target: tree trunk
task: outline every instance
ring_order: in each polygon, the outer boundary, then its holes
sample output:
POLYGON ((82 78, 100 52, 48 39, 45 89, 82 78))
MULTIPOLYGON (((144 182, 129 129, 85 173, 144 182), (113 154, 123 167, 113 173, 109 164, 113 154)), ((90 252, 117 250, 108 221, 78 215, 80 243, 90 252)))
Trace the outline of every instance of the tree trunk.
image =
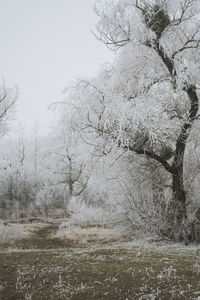
POLYGON ((172 190, 173 194, 174 224, 175 230, 180 228, 183 224, 187 217, 186 206, 186 196, 184 187, 183 170, 185 147, 186 132, 182 128, 182 131, 178 139, 176 144, 176 148, 174 160, 172 166, 172 190))
POLYGON ((196 89, 193 85, 184 90, 188 95, 191 102, 191 108, 190 108, 188 121, 182 126, 181 132, 178 138, 176 143, 176 147, 174 159, 172 166, 172 177, 173 199, 174 218, 173 223, 173 238, 177 241, 183 240, 187 242, 188 238, 188 233, 186 234, 187 229, 185 227, 185 221, 187 218, 186 201, 186 197, 184 187, 183 173, 184 157, 185 150, 187 139, 191 130, 193 124, 196 118, 198 111, 198 98, 196 93, 196 89))
POLYGON ((70 201, 73 195, 73 183, 71 179, 70 180, 68 184, 69 188, 69 201, 70 201))
POLYGON ((172 177, 173 198, 173 199, 175 211, 174 212, 175 216, 175 220, 177 224, 181 224, 187 217, 186 210, 186 197, 183 185, 183 179, 180 175, 176 174, 173 174, 172 177))
POLYGON ((69 180, 68 184, 69 188, 69 201, 70 201, 73 195, 73 186, 72 171, 72 161, 70 156, 69 161, 69 180))
POLYGON ((170 221, 172 228, 172 232, 171 230, 170 237, 173 238, 176 242, 185 240, 184 231, 185 220, 187 219, 186 202, 186 197, 184 188, 183 183, 183 175, 182 171, 178 170, 172 174, 172 189, 173 193, 172 214, 169 215, 171 219, 170 221))

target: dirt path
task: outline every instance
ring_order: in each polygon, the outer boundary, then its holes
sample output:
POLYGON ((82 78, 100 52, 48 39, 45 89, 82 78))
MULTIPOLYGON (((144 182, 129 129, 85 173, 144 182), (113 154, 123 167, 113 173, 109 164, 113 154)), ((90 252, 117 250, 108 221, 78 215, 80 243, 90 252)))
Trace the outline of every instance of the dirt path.
MULTIPOLYGON (((36 224, 33 226, 32 224, 32 229, 29 234, 25 237, 20 239, 13 240, 2 244, 0 248, 4 250, 8 249, 31 250, 29 249, 38 250, 62 249, 64 248, 75 247, 72 241, 56 238, 54 236, 59 226, 59 224, 51 223, 47 223, 41 224, 43 223, 40 224, 36 224)), ((31 224, 27 224, 28 227, 31 224)))
POLYGON ((61 239, 57 238, 54 237, 54 235, 58 229, 59 225, 60 224, 42 224, 36 228, 28 239, 23 239, 18 246, 18 248, 27 249, 38 249, 42 250, 47 249, 60 249, 72 247, 74 246, 73 243, 68 240, 61 239))
POLYGON ((115 242, 129 241, 129 236, 123 236, 121 232, 113 228, 108 228, 104 226, 93 225, 89 225, 81 226, 77 224, 67 224, 67 223, 63 226, 62 221, 55 221, 57 222, 47 220, 45 223, 41 222, 33 223, 28 222, 26 223, 19 223, 7 222, 6 226, 1 227, 0 234, 0 250, 6 251, 9 250, 51 250, 82 247, 84 248, 95 245, 100 245, 111 244, 115 242))

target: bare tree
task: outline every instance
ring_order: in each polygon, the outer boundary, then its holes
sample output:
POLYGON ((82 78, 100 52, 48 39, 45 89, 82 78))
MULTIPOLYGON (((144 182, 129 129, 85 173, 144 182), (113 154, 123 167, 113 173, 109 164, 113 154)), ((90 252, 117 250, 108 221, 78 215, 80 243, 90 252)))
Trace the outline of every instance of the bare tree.
POLYGON ((61 165, 61 170, 55 172, 58 176, 60 178, 58 182, 59 184, 63 184, 66 186, 67 190, 67 197, 65 200, 65 206, 67 209, 67 203, 73 198, 71 197, 76 197, 80 195, 86 189, 89 177, 87 175, 83 174, 84 168, 84 162, 78 163, 77 160, 76 154, 70 153, 70 152, 67 146, 66 152, 64 154, 62 153, 56 153, 56 154, 60 159, 62 166, 61 165))
POLYGON ((7 130, 8 121, 10 117, 13 112, 14 107, 18 96, 18 93, 17 89, 7 88, 6 89, 5 84, 3 84, 0 88, 0 134, 3 135, 4 135, 7 130))

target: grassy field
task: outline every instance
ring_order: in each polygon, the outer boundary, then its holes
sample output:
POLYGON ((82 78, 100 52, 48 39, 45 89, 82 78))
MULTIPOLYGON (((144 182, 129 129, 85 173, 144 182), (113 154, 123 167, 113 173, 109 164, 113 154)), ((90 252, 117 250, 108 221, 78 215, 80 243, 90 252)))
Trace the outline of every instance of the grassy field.
MULTIPOLYGON (((79 300, 102 299, 108 300, 121 299, 125 300, 136 299, 140 300, 149 299, 200 299, 200 247, 184 248, 182 245, 179 251, 179 245, 170 248, 162 245, 145 245, 127 242, 126 243, 101 245, 89 245, 82 247, 65 242, 58 244, 56 239, 53 244, 53 240, 45 245, 44 240, 48 240, 44 229, 39 232, 43 244, 37 244, 37 249, 21 250, 8 250, 0 252, 0 300, 11 300, 26 299, 24 300, 67 299, 79 300), (47 249, 53 245, 54 249, 47 249), (60 246, 55 249, 55 244, 60 246), (43 250, 39 249, 40 245, 43 250)), ((30 244, 32 237, 23 245, 22 240, 20 245, 26 246, 30 244)), ((46 226, 46 232, 53 228, 46 226)), ((34 238, 39 240, 39 236, 34 238)))

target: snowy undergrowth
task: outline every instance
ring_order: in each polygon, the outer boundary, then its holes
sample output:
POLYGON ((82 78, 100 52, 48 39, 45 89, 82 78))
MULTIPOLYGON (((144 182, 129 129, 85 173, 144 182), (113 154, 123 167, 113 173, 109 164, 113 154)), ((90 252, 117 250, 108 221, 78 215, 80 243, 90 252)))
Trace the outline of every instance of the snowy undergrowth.
POLYGON ((104 243, 114 241, 121 241, 126 235, 124 230, 116 221, 116 207, 101 207, 94 204, 90 205, 80 199, 73 197, 68 206, 69 211, 71 211, 71 215, 69 219, 65 222, 61 223, 57 232, 54 237, 64 239, 66 239, 83 244, 85 244, 88 242, 99 242, 104 243))
POLYGON ((4 225, 2 222, 0 225, 0 243, 2 244, 13 241, 19 240, 25 238, 26 238, 30 235, 32 230, 32 226, 28 226, 25 224, 16 224, 10 225, 12 224, 4 225))
POLYGON ((114 221, 114 212, 112 208, 111 207, 107 208, 99 207, 100 206, 89 205, 79 199, 73 197, 68 206, 68 208, 72 213, 71 217, 70 218, 70 222, 72 223, 89 225, 90 224, 103 224, 114 221))

